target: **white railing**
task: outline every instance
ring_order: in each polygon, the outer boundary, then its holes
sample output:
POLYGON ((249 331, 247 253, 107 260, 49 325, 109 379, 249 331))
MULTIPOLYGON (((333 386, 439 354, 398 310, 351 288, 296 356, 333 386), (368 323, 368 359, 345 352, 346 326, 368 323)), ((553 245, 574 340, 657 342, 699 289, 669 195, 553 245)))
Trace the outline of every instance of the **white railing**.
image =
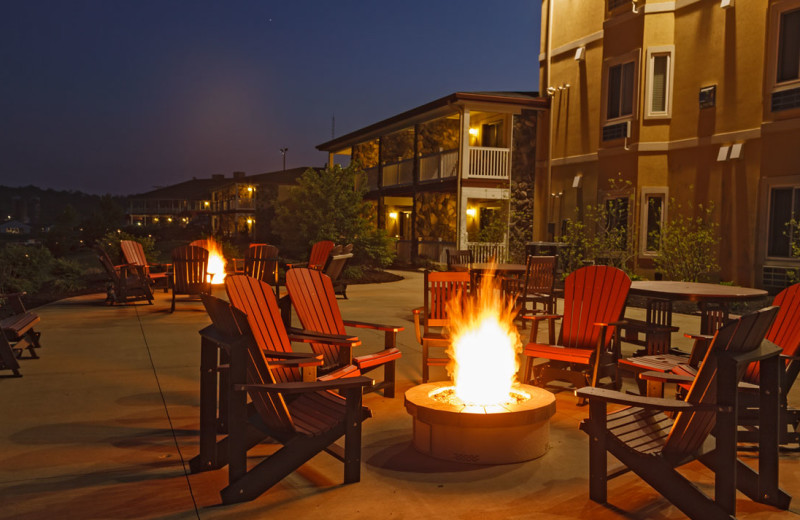
POLYGON ((477 242, 467 242, 467 247, 472 253, 474 262, 488 262, 493 261, 499 263, 505 262, 507 258, 507 247, 505 243, 477 242))
POLYGON ((419 181, 427 181, 457 176, 458 155, 457 150, 448 150, 420 157, 420 170, 419 181))
POLYGON ((384 164, 383 169, 383 187, 408 184, 413 183, 413 158, 393 163, 384 164))
POLYGON ((474 178, 505 179, 509 178, 510 149, 504 148, 476 147, 470 147, 469 177, 474 178))

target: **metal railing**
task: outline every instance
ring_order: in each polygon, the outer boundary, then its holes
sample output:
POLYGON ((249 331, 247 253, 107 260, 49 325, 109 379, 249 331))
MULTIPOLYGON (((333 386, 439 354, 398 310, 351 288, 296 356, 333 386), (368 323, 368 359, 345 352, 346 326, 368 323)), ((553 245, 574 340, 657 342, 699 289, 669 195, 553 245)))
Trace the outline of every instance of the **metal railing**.
POLYGON ((383 187, 410 184, 413 182, 413 158, 393 163, 383 164, 383 187))
POLYGON ((427 181, 453 177, 457 176, 458 154, 458 150, 448 150, 420 157, 420 168, 419 181, 427 181))
POLYGON ((474 178, 505 179, 509 179, 510 165, 510 150, 506 148, 476 147, 470 147, 469 177, 474 178))
POLYGON ((478 242, 468 242, 466 248, 473 252, 473 262, 488 262, 493 261, 499 263, 507 262, 507 245, 504 243, 478 242))

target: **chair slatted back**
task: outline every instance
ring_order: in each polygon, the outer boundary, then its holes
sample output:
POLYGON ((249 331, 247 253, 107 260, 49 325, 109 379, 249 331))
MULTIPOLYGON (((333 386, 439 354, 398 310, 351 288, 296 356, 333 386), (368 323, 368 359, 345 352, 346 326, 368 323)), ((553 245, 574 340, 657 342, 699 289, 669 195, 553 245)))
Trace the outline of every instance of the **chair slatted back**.
POLYGON ((211 288, 209 283, 207 269, 209 253, 206 249, 192 245, 175 248, 172 252, 173 272, 173 291, 177 294, 191 294, 209 293, 211 288))
MULTIPOLYGON (((729 322, 716 332, 697 374, 686 396, 686 401, 695 404, 713 404, 717 402, 718 391, 716 381, 718 373, 718 355, 724 352, 733 354, 749 352, 758 348, 764 338, 778 311, 777 307, 769 307, 746 315, 735 321, 729 322)), ((673 460, 678 460, 697 451, 715 426, 716 411, 678 412, 662 453, 673 460)), ((739 371, 737 381, 741 380, 746 367, 742 366, 739 371)))
POLYGON ((473 252, 470 250, 458 250, 452 251, 448 249, 446 252, 447 266, 449 271, 455 268, 468 268, 469 264, 473 263, 473 252))
POLYGON ((324 269, 329 256, 334 247, 334 242, 327 240, 317 242, 313 245, 309 256, 308 265, 309 268, 321 270, 324 269))
MULTIPOLYGON (((564 314, 558 344, 572 348, 595 349, 602 329, 594 324, 599 323, 617 322, 621 318, 631 283, 630 279, 622 270, 609 266, 586 266, 573 272, 565 279, 564 298, 564 314)), ((603 343, 607 344, 612 338, 614 331, 612 327, 608 327, 603 343)))
POLYGON ((245 254, 244 263, 244 273, 249 276, 269 283, 275 286, 278 282, 278 247, 265 244, 251 245, 245 254))
POLYGON ((524 287, 524 294, 536 293, 547 294, 552 294, 554 289, 556 264, 556 256, 540 256, 528 255, 526 262, 526 267, 524 287))
POLYGON ((468 295, 470 290, 470 273, 465 271, 431 272, 426 271, 424 279, 425 286, 424 301, 425 331, 427 332, 429 327, 439 327, 449 325, 449 316, 447 310, 447 303, 456 297, 468 295))
POLYGON ((111 278, 115 285, 119 286, 120 282, 120 274, 115 267, 112 262, 106 251, 97 245, 96 249, 99 261, 104 268, 109 277, 111 278))
MULTIPOLYGON (((230 275, 225 278, 226 293, 232 305, 247 316, 247 321, 257 345, 263 350, 269 350, 281 352, 292 352, 292 346, 283 323, 277 301, 271 287, 266 283, 245 275, 230 275)), ((301 377, 298 368, 277 367, 272 371, 279 382, 299 381, 301 377)))
POLYGON ((148 264, 143 248, 142 244, 136 241, 128 240, 121 240, 120 243, 121 249, 127 263, 139 266, 146 267, 148 264))
MULTIPOLYGON (((286 287, 298 317, 305 329, 311 330, 328 334, 341 335, 347 334, 330 277, 319 271, 307 268, 295 268, 288 271, 286 275, 286 287)), ((312 350, 317 354, 322 354, 325 366, 333 366, 339 362, 339 348, 334 345, 319 343, 311 343, 312 350)))
POLYGON ((348 260, 354 256, 351 252, 346 254, 341 254, 332 256, 325 270, 325 274, 333 281, 338 280, 348 260))
MULTIPOLYGON (((780 308, 774 321, 765 338, 782 348, 784 355, 796 356, 800 350, 800 284, 795 284, 783 290, 775 296, 772 305, 780 308)), ((756 363, 752 363, 748 367, 744 380, 750 383, 758 384, 760 366, 756 363)))
MULTIPOLYGON (((218 298, 208 295, 201 295, 203 303, 217 331, 228 338, 232 344, 243 338, 247 338, 246 372, 248 384, 271 384, 277 382, 268 361, 264 356, 251 333, 247 316, 227 302, 218 298)), ((282 396, 255 392, 251 392, 250 396, 256 410, 269 430, 276 435, 293 433, 295 429, 290 415, 282 396)))

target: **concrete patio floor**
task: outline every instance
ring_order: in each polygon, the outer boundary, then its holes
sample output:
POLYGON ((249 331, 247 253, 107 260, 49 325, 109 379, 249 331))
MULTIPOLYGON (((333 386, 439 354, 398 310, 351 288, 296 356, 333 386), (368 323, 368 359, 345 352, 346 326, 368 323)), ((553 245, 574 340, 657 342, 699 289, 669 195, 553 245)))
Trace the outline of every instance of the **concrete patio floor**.
MULTIPOLYGON (((550 451, 537 460, 509 465, 481 466, 444 462, 418 454, 411 446, 412 422, 403 405, 403 392, 421 381, 421 349, 414 337, 411 309, 422 304, 422 274, 403 272, 404 281, 348 287, 349 300, 339 300, 344 317, 406 326, 397 343, 404 355, 398 366, 398 396, 392 400, 373 393, 363 399, 375 416, 364 423, 361 483, 342 485, 342 464, 323 452, 253 502, 223 507, 218 492, 226 484, 227 469, 188 475, 188 460, 198 453, 199 357, 199 329, 210 323, 200 302, 178 302, 175 314, 168 314, 170 295, 157 291, 155 305, 103 306, 103 294, 66 299, 40 308, 42 339, 41 359, 21 361, 23 378, 0 378, 0 518, 28 519, 51 518, 110 519, 155 518, 390 518, 505 519, 512 518, 671 519, 685 516, 631 472, 610 482, 608 505, 596 504, 588 499, 588 438, 577 426, 588 413, 569 391, 557 392, 557 411, 551 422, 550 451)), ((787 450, 780 455, 781 487, 794 497, 790 511, 781 511, 750 501, 740 493, 736 508, 740 519, 796 518, 800 513, 800 452, 787 450)), ((710 472, 696 462, 683 468, 707 493, 714 493, 710 472)), ((382 333, 359 330, 365 353, 382 345, 382 333)), ((699 317, 676 314, 676 325, 687 331, 699 330, 699 317)), ((789 401, 800 406, 800 389, 795 388, 789 401)), ((674 344, 687 347, 686 340, 676 333, 674 344)), ((273 444, 257 448, 265 455, 276 448, 273 444)))

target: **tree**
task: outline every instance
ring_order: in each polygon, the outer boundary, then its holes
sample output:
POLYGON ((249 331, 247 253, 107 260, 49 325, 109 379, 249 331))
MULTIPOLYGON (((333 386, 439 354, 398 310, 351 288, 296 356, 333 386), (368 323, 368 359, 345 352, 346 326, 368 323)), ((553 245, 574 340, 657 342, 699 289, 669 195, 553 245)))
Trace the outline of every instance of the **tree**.
POLYGON ((366 189, 366 176, 358 164, 352 164, 346 168, 336 165, 319 170, 309 168, 298 180, 298 186, 292 187, 286 200, 278 204, 276 211, 278 225, 276 231, 282 238, 282 247, 291 254, 301 255, 314 243, 321 240, 331 240, 340 244, 354 243, 354 263, 369 263, 382 267, 389 266, 394 256, 392 241, 383 230, 378 230, 372 220, 373 209, 371 203, 363 199, 366 189))
POLYGON ((719 241, 719 224, 713 221, 712 216, 714 209, 713 201, 706 205, 698 204, 696 213, 689 205, 688 213, 695 213, 696 216, 687 215, 680 204, 674 198, 670 202, 670 220, 662 225, 661 230, 650 233, 659 245, 659 253, 655 260, 656 267, 669 280, 697 282, 702 275, 719 270, 717 248, 719 241))

